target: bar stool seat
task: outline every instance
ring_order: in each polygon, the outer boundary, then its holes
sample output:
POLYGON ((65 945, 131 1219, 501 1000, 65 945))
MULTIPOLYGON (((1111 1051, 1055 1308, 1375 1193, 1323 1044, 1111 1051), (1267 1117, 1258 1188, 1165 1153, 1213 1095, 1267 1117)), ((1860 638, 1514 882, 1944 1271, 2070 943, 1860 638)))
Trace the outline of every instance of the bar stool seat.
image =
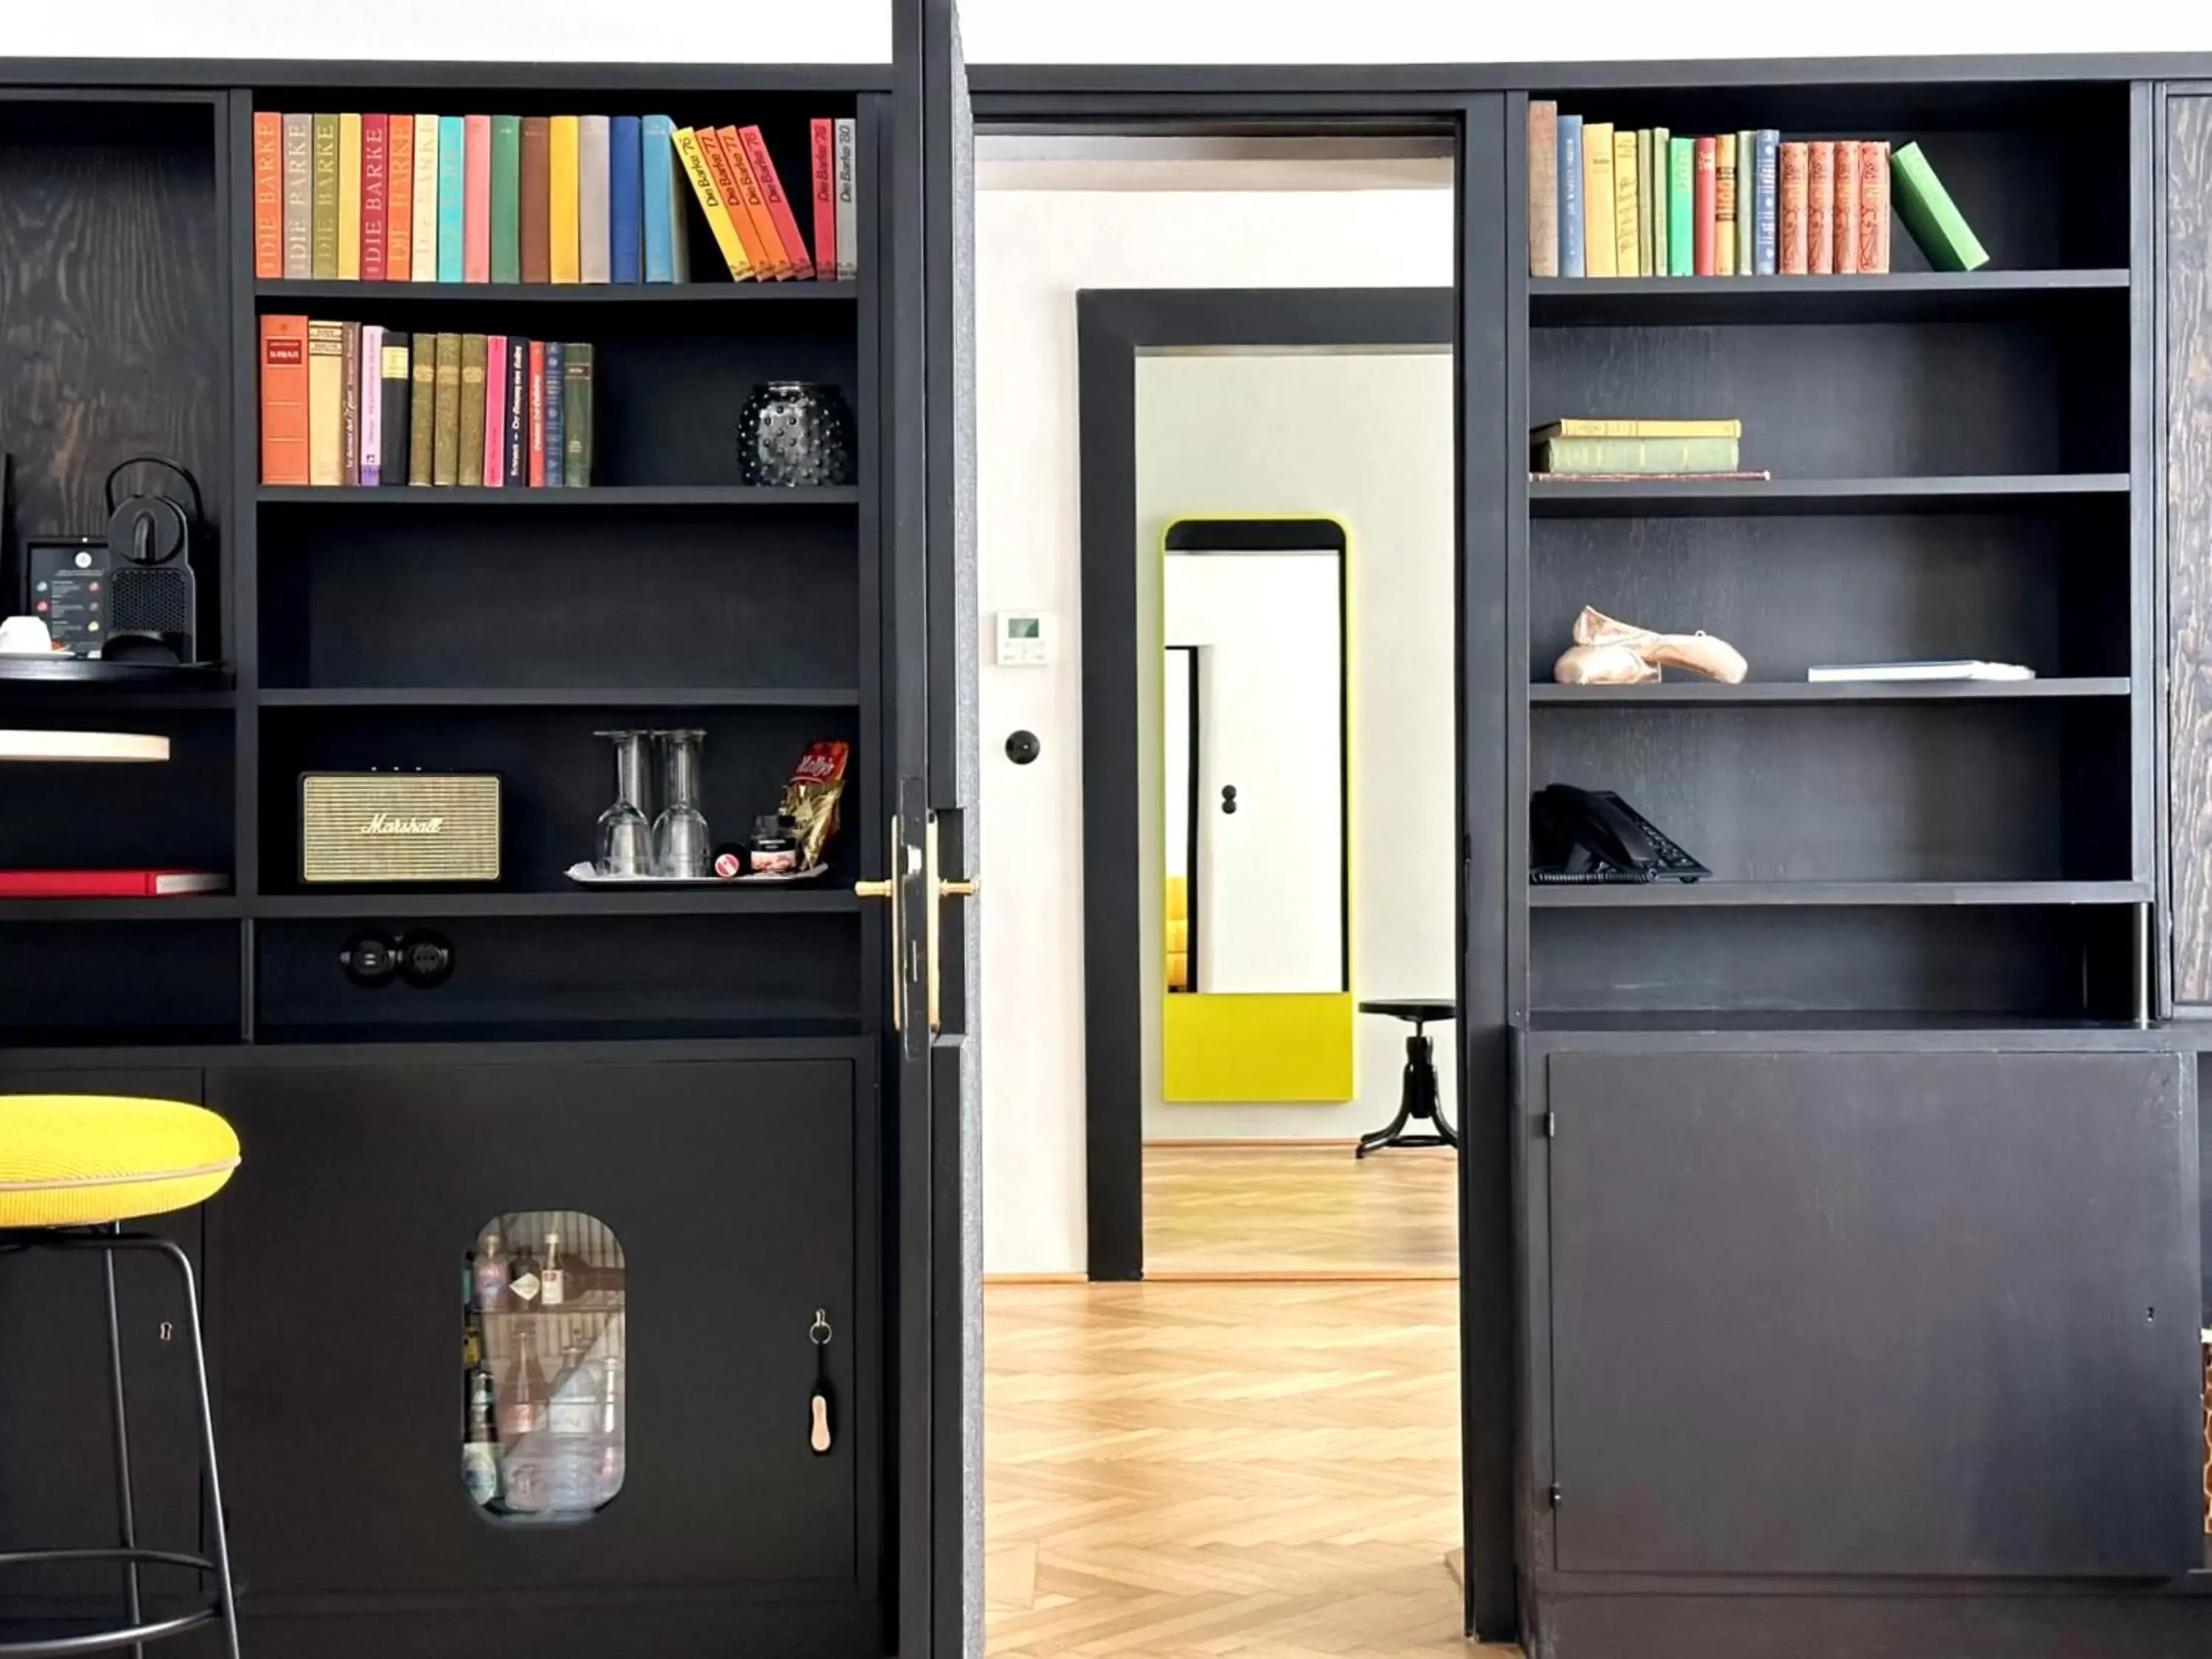
MULTIPOLYGON (((125 1622, 58 1633, 0 1638, 0 1659, 46 1659, 130 1648, 210 1624, 221 1625, 229 1659, 239 1659, 236 1608, 215 1443, 196 1278, 188 1255, 169 1237, 122 1231, 123 1222, 191 1207, 218 1192, 240 1164, 240 1142, 225 1119, 195 1104, 111 1096, 0 1095, 0 1258, 35 1250, 98 1253, 103 1258, 118 1513, 118 1548, 28 1548, 0 1553, 0 1574, 9 1568, 105 1561, 123 1568, 125 1622), (183 1281, 182 1313, 194 1368, 212 1556, 205 1557, 137 1547, 114 1256, 118 1250, 143 1251, 168 1260, 183 1281), (149 1619, 143 1606, 139 1568, 150 1564, 186 1568, 216 1580, 208 1601, 169 1616, 149 1619)), ((0 1347, 27 1340, 24 1333, 0 1332, 0 1347)))

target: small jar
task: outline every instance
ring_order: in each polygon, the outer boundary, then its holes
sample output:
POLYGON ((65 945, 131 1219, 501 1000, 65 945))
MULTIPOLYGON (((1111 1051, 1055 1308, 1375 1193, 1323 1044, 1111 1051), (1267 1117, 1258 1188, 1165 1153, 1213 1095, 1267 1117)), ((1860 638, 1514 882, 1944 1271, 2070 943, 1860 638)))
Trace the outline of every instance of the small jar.
POLYGON ((799 850, 793 818, 771 813, 757 817, 751 840, 749 861, 750 874, 793 873, 799 869, 799 850))

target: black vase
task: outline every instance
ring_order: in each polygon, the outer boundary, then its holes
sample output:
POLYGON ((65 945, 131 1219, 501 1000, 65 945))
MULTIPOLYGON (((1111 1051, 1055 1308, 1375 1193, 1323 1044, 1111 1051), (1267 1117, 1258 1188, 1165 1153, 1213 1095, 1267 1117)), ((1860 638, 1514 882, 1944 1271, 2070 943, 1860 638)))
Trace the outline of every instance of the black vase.
POLYGON ((741 477, 746 484, 781 487, 848 485, 856 480, 856 437, 852 411, 840 392, 831 385, 776 380, 756 387, 743 407, 738 422, 738 458, 741 477))

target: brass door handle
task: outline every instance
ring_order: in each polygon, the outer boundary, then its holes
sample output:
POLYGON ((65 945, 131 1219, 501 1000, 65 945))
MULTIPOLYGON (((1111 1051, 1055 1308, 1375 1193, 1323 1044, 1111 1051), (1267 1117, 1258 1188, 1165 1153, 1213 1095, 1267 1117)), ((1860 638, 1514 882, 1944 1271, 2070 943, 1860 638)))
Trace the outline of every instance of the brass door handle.
MULTIPOLYGON (((859 898, 887 900, 890 907, 888 959, 891 966, 891 1016, 894 1030, 903 1033, 903 992, 901 954, 904 949, 900 882, 896 875, 880 880, 862 879, 854 883, 854 892, 859 898)), ((900 822, 895 814, 890 820, 886 850, 895 869, 898 860, 900 822)))
MULTIPOLYGON (((942 934, 939 905, 945 897, 972 898, 981 894, 980 877, 946 880, 939 877, 939 840, 936 817, 932 813, 926 823, 922 873, 927 908, 924 927, 928 1031, 934 1036, 941 1024, 940 951, 942 934)), ((904 946, 902 904, 900 879, 896 876, 881 880, 860 880, 853 884, 856 896, 890 902, 890 957, 893 969, 892 1021, 895 1031, 903 1032, 902 952, 904 946)), ((889 842, 896 865, 899 843, 900 822, 895 817, 890 825, 889 842)))

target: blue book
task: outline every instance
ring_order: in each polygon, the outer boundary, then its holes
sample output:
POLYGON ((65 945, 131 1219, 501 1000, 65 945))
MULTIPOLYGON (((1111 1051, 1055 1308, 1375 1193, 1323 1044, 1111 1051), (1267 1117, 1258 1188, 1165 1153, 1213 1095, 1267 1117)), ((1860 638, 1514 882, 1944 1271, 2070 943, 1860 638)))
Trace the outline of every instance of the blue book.
POLYGON ((549 488, 562 486, 562 460, 565 445, 562 415, 564 398, 564 369, 562 344, 550 340, 544 343, 544 484, 549 488))
POLYGON ((1754 259, 1753 274, 1763 276, 1778 274, 1778 209, 1779 131, 1769 129, 1758 131, 1755 141, 1755 161, 1753 246, 1754 259))
POLYGON ((641 183, 644 281, 653 283, 667 283, 681 280, 676 267, 675 221, 682 208, 674 192, 677 182, 672 118, 664 115, 647 115, 642 118, 641 134, 641 183))
POLYGON ((1559 270, 1563 276, 1583 277, 1585 274, 1583 137, 1583 117, 1561 113, 1557 117, 1559 222, 1560 252, 1559 270))
POLYGON ((436 214, 438 246, 437 281, 457 283, 464 280, 465 147, 465 118, 459 115, 440 116, 436 214))
POLYGON ((611 119, 609 199, 611 282, 617 283, 636 283, 642 281, 641 197, 641 122, 636 116, 617 115, 611 119))

